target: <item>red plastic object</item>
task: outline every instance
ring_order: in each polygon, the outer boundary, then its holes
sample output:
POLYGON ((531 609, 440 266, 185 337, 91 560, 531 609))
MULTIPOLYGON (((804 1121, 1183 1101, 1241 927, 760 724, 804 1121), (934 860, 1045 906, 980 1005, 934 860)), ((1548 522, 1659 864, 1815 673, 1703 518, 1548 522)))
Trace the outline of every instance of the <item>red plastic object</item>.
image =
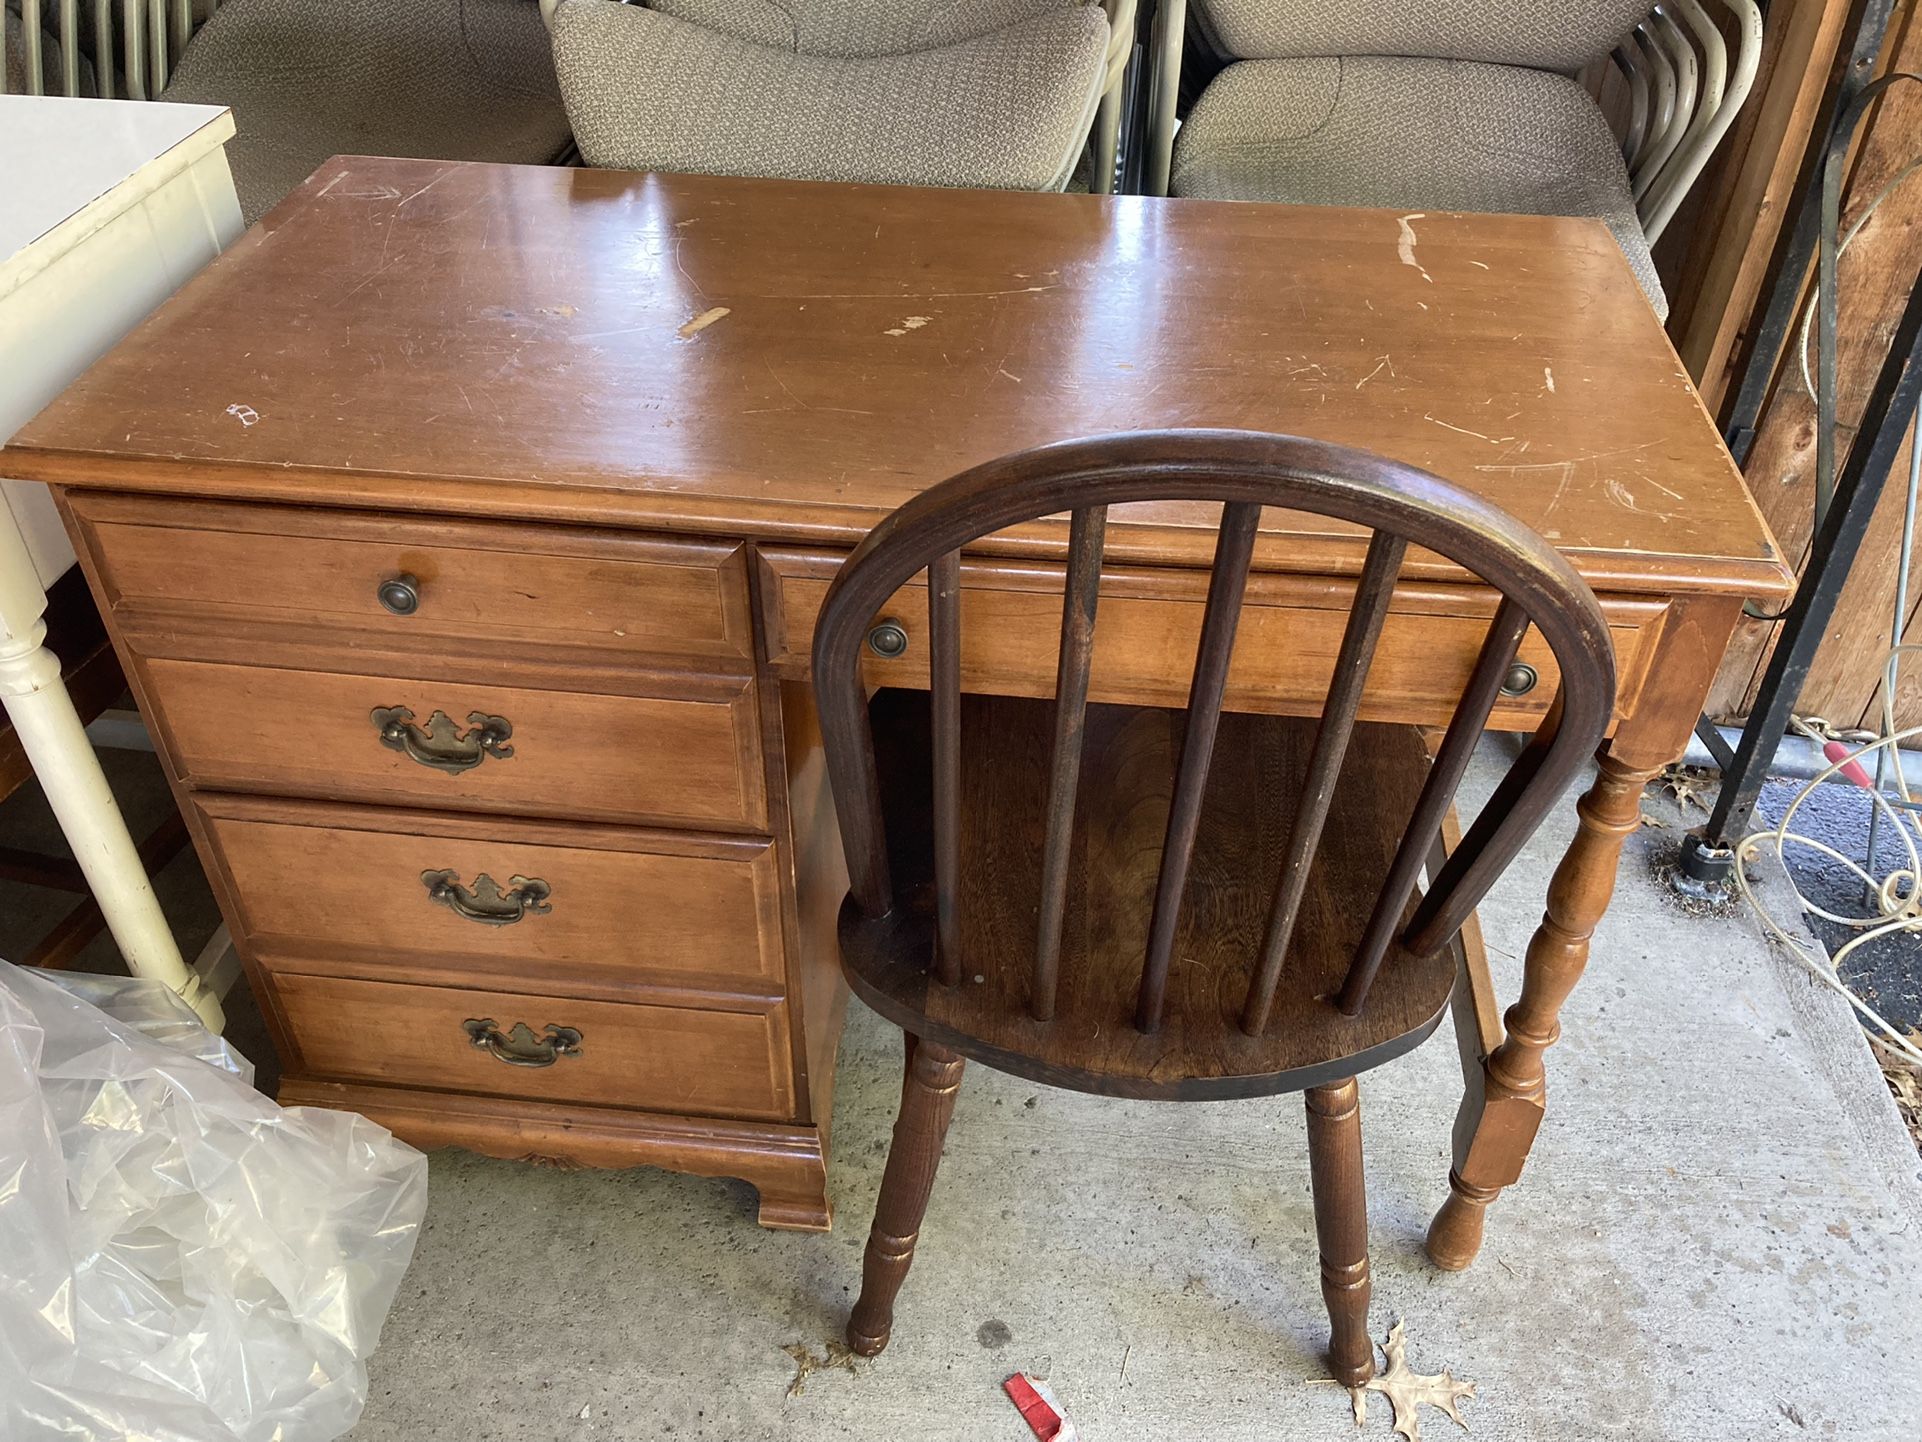
POLYGON ((1077 1435, 1072 1423, 1061 1413, 1052 1398, 1044 1395, 1026 1374, 1016 1373, 1005 1380, 1004 1389, 1040 1442, 1072 1442, 1077 1435))
POLYGON ((1872 791, 1876 790, 1874 780, 1858 761, 1850 759, 1854 754, 1855 749, 1840 741, 1831 739, 1823 743, 1824 756, 1832 763, 1844 762, 1838 773, 1861 788, 1872 791))

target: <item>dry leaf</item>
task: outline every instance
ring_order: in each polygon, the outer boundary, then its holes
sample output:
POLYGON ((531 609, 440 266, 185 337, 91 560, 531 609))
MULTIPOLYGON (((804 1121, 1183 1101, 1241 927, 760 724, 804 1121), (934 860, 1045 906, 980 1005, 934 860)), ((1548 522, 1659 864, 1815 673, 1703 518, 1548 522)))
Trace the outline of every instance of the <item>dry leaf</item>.
POLYGON ((1709 808, 1700 798, 1700 788, 1707 783, 1700 775, 1677 766, 1665 771, 1660 778, 1660 785, 1672 795, 1680 809, 1685 811, 1691 805, 1706 814, 1709 808))
MULTIPOLYGON (((1922 1152, 1922 1069, 1879 1037, 1869 1032, 1868 1038, 1879 1063, 1885 1080, 1897 1104, 1898 1109, 1918 1150, 1922 1152)), ((1912 1043, 1922 1047, 1922 1033, 1911 1029, 1908 1038, 1912 1043)))
POLYGON ((1436 1375, 1420 1375, 1408 1367, 1403 1323, 1398 1319, 1382 1347, 1388 1363, 1387 1371, 1368 1380, 1363 1386, 1350 1389, 1357 1427, 1366 1424, 1366 1392, 1377 1391, 1388 1396, 1394 1411, 1394 1431, 1412 1442, 1421 1442, 1419 1407, 1423 1402, 1441 1409, 1466 1431, 1469 1427, 1459 1410, 1459 1401, 1476 1396, 1476 1383, 1456 1380, 1447 1369, 1436 1375))
POLYGON ((840 1340, 828 1340, 824 1356, 816 1356, 806 1344, 798 1341, 781 1348, 796 1363, 796 1373, 787 1388, 786 1395, 791 1398, 801 1396, 809 1378, 818 1371, 839 1370, 855 1373, 860 1359, 840 1340))

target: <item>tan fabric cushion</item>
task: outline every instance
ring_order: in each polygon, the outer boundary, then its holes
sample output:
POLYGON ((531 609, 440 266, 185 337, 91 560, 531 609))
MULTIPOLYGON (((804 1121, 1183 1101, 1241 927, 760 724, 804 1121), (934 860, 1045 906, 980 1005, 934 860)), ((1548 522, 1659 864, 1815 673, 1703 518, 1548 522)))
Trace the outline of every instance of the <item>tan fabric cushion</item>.
POLYGON ((1344 0, 1191 0, 1198 20, 1216 49, 1239 58, 1286 58, 1351 55, 1407 56, 1462 59, 1571 71, 1604 54, 1650 12, 1653 0, 1344 0))
POLYGON ((1466 62, 1350 56, 1340 59, 1249 61, 1232 64, 1209 86, 1178 133, 1170 185, 1173 194, 1200 198, 1595 217, 1607 223, 1658 314, 1667 310, 1616 141, 1594 100, 1572 80, 1549 72, 1466 62))
POLYGON ((808 54, 852 57, 894 54, 937 47, 982 36, 1051 10, 1067 8, 1083 0, 649 0, 653 10, 758 44, 808 54))
POLYGON ((1064 185, 1086 140, 1103 75, 1107 25, 1099 6, 1060 6, 984 36, 932 49, 863 58, 803 54, 758 44, 652 11, 600 0, 564 0, 555 17, 555 57, 582 155, 591 165, 703 173, 850 181, 1044 190, 1064 185))
POLYGON ((554 161, 568 144, 569 128, 553 69, 547 32, 532 0, 227 0, 187 46, 163 98, 230 105, 238 131, 228 150, 245 218, 253 222, 329 157, 342 153, 532 163, 554 161))

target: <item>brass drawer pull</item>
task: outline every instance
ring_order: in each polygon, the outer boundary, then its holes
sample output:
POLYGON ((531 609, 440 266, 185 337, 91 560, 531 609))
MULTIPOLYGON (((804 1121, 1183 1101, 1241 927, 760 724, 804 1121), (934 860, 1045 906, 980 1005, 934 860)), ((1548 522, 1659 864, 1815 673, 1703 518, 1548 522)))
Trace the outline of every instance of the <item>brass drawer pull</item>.
POLYGON ((405 706, 375 708, 370 714, 382 745, 401 752, 417 763, 452 775, 476 767, 489 756, 505 759, 514 755, 514 748, 506 743, 512 735, 512 725, 507 719, 478 712, 469 713, 466 733, 445 712, 435 709, 424 728, 415 724, 415 714, 405 706))
POLYGON ((455 870, 429 870, 420 875, 431 901, 445 905, 463 918, 485 925, 503 926, 518 922, 527 916, 551 912, 551 888, 544 880, 514 875, 505 889, 486 873, 477 874, 471 890, 461 884, 455 870))
POLYGON ((473 1046, 486 1051, 496 1059, 508 1065, 535 1068, 553 1066, 561 1057, 581 1055, 583 1035, 579 1030, 549 1023, 540 1037, 524 1022, 515 1022, 504 1036, 494 1018, 467 1019, 462 1025, 473 1046))

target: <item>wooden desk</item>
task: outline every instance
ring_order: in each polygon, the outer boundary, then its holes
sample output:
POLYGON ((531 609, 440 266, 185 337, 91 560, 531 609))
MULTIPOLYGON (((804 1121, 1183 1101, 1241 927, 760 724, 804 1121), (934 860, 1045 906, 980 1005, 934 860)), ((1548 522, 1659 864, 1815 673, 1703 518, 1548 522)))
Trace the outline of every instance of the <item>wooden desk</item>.
MULTIPOLYGON (((55 484, 284 1057, 286 1100, 360 1108, 413 1140, 595 1164, 647 1162, 754 1181, 768 1225, 826 1224, 824 1153, 843 992, 830 948, 843 878, 806 681, 811 619, 844 548, 916 490, 993 454, 1068 436, 1151 426, 1248 426, 1366 445, 1474 488, 1555 538, 1604 597, 1622 659, 1621 715, 1490 1075, 1488 1121, 1465 1127, 1464 1172, 1485 1193, 1519 1165, 1541 1105, 1540 1054, 1582 963, 1645 778, 1680 751, 1744 598, 1780 596, 1787 578, 1765 528, 1607 231, 1592 222, 877 188, 345 158, 331 163, 21 434, 9 468, 55 484), (409 615, 383 610, 380 588, 408 575, 419 602, 409 615)), ((1114 515, 1093 686, 1098 699, 1177 702, 1192 659, 1214 515, 1163 504, 1114 515)), ((1236 653, 1231 704, 1257 710, 1314 707, 1322 696, 1363 546, 1336 525, 1268 515, 1236 653)), ((1047 693, 1066 523, 1011 532, 965 562, 969 687, 1047 693)), ((1493 601, 1434 557, 1410 557, 1363 710, 1371 716, 1440 721, 1462 685, 1493 601)), ((913 686, 923 673, 922 599, 906 592, 895 610, 910 644, 873 679, 913 686)), ((1505 701, 1497 724, 1531 726, 1554 688, 1551 662, 1528 648, 1542 681, 1505 701)))

